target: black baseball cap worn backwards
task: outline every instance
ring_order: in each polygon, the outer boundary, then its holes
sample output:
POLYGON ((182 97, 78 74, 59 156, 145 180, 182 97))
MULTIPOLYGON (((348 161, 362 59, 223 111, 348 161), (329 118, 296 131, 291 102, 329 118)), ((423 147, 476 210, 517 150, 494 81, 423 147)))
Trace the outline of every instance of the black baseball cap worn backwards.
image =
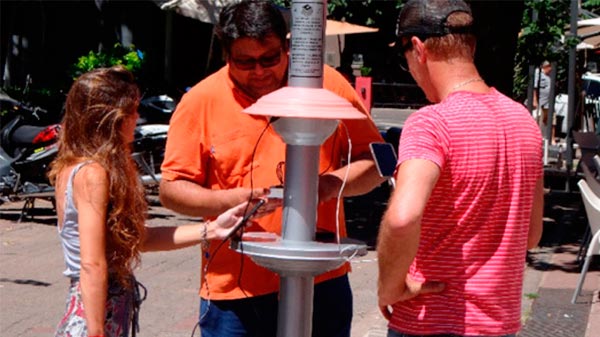
POLYGON ((465 33, 470 33, 472 24, 461 26, 449 26, 446 21, 450 15, 456 12, 463 12, 473 16, 470 7, 462 0, 410 0, 403 7, 398 19, 397 26, 397 38, 416 36, 421 38, 434 37, 438 37, 450 34, 465 33))

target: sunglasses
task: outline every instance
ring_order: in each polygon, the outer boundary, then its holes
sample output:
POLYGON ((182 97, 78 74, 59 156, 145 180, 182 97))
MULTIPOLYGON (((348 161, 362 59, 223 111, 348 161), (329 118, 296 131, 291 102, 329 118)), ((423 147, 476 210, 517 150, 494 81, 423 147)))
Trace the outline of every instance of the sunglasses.
POLYGON ((281 61, 281 49, 276 54, 268 56, 263 56, 259 58, 238 58, 230 57, 231 62, 237 69, 242 70, 251 70, 255 69, 256 65, 259 64, 263 68, 269 68, 278 65, 281 61))
MULTIPOLYGON (((398 62, 401 69, 407 72, 409 72, 409 67, 407 63, 407 60, 405 56, 405 53, 413 48, 411 37, 404 43, 402 43, 401 39, 399 42, 400 47, 398 47, 398 58, 399 62, 398 62)), ((416 36, 423 42, 431 36, 416 36)))
POLYGON ((406 51, 410 50, 413 47, 411 39, 408 39, 406 43, 401 43, 399 48, 398 49, 398 63, 400 67, 403 71, 409 72, 409 68, 406 57, 405 56, 406 51))

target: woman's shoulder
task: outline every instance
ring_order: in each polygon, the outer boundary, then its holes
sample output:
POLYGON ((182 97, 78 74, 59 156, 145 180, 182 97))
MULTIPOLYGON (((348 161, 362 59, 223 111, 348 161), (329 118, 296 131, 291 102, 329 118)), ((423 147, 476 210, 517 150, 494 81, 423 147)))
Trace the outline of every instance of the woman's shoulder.
POLYGON ((73 184, 76 195, 78 192, 86 194, 103 194, 108 191, 109 181, 109 176, 107 170, 100 164, 96 162, 87 162, 81 166, 73 178, 73 184))

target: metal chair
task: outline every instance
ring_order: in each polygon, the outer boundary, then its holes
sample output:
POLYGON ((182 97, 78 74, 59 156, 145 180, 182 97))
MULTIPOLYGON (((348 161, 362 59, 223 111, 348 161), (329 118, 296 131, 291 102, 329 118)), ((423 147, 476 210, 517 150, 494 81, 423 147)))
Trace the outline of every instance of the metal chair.
POLYGON ((591 232, 592 238, 587 249, 585 261, 580 274, 576 289, 571 302, 575 304, 577 298, 580 294, 585 277, 592 259, 594 255, 600 255, 600 198, 594 194, 586 181, 582 179, 578 183, 579 189, 580 189, 590 228, 591 232))

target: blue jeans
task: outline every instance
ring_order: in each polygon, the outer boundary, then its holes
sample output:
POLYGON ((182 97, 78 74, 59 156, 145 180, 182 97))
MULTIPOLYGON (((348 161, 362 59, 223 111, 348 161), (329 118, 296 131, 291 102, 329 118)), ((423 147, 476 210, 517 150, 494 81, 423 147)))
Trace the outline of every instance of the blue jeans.
MULTIPOLYGON (((387 337, 465 337, 467 336, 463 336, 451 334, 446 334, 424 335, 412 335, 399 332, 395 331, 391 329, 388 329, 388 332, 387 337)), ((516 337, 516 334, 508 334, 510 335, 498 336, 496 337, 516 337)), ((469 336, 472 337, 485 337, 483 336, 469 336)))
MULTIPOLYGON (((277 318, 278 306, 277 293, 268 295, 232 300, 208 301, 201 298, 200 307, 200 328, 202 337, 244 337, 248 336, 265 337, 275 337, 277 330, 277 318)), ((314 291, 312 337, 350 337, 350 331, 352 316, 352 293, 347 275, 316 284, 314 291)))

